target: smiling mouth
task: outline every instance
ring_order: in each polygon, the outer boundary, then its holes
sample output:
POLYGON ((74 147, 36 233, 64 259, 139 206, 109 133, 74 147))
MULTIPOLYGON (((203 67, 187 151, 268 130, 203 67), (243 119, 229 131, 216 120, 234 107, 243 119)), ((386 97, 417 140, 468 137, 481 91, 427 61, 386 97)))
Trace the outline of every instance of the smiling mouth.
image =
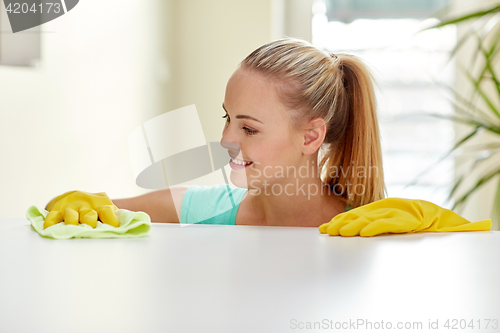
POLYGON ((242 160, 236 159, 232 157, 230 157, 230 162, 234 163, 235 164, 243 166, 247 166, 251 164, 253 164, 253 162, 249 162, 242 160))

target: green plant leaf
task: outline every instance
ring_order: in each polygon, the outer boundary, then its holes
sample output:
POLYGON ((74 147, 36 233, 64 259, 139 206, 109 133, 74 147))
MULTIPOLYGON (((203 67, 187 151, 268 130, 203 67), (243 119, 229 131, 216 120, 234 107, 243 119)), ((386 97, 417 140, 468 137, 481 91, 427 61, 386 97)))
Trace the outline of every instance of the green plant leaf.
POLYGON ((481 177, 475 184, 472 188, 467 191, 464 195, 457 200, 452 208, 452 210, 456 208, 458 206, 466 202, 466 201, 469 197, 471 195, 475 192, 485 184, 489 182, 492 178, 499 174, 500 174, 500 169, 498 169, 494 171, 485 176, 481 177))
POLYGON ((500 122, 498 118, 493 116, 479 108, 469 100, 465 98, 457 91, 452 87, 448 85, 443 83, 442 85, 454 94, 452 96, 458 100, 456 101, 448 97, 445 98, 455 107, 455 111, 457 111, 470 119, 474 119, 475 115, 471 110, 481 115, 481 117, 476 120, 485 124, 485 125, 491 122, 493 123, 488 125, 493 128, 498 127, 500 132, 500 122))
POLYGON ((473 174, 476 170, 478 166, 482 164, 486 161, 494 157, 498 157, 498 151, 494 152, 496 151, 490 152, 492 151, 484 149, 482 150, 478 150, 482 153, 486 152, 488 153, 487 155, 483 154, 479 154, 479 155, 474 161, 472 165, 465 171, 463 173, 460 177, 455 183, 453 187, 448 196, 447 201, 450 202, 456 191, 459 188, 463 181, 464 177, 473 174))
POLYGON ((475 152, 486 150, 493 150, 500 149, 500 143, 489 143, 485 144, 472 145, 465 147, 461 147, 464 151, 468 151, 475 152))
POLYGON ((452 149, 451 149, 442 156, 435 162, 430 166, 425 169, 416 176, 412 181, 407 184, 404 188, 406 188, 409 186, 416 185, 419 181, 420 178, 427 173, 453 153, 456 149, 473 137, 478 133, 479 127, 477 127, 470 133, 456 143, 452 149))
POLYGON ((469 71, 465 70, 464 71, 466 75, 473 85, 475 89, 475 91, 479 94, 489 107, 492 112, 500 119, 500 114, 498 110, 494 105, 488 96, 481 87, 480 83, 475 80, 469 72, 469 71))
POLYGON ((463 181, 465 176, 463 173, 462 175, 460 175, 458 180, 455 181, 454 185, 450 191, 449 195, 448 193, 448 198, 446 199, 446 203, 448 203, 452 202, 453 197, 457 189, 459 188, 463 181))
POLYGON ((494 60, 494 55, 496 54, 496 50, 498 50, 497 45, 495 42, 489 50, 485 49, 481 38, 477 37, 478 46, 479 50, 485 59, 483 68, 482 68, 478 79, 477 81, 479 85, 485 77, 485 73, 489 72, 497 90, 498 95, 500 96, 500 84, 498 80, 492 63, 494 60))
POLYGON ((491 52, 489 52, 489 53, 484 50, 483 50, 486 59, 485 64, 485 65, 487 68, 495 85, 497 92, 498 96, 496 97, 500 97, 500 84, 499 79, 498 81, 494 68, 493 70, 493 65, 490 56, 491 56, 491 52))
MULTIPOLYGON (((487 73, 488 67, 485 60, 485 65, 480 69, 477 79, 473 79, 471 74, 466 69, 461 66, 461 70, 466 76, 474 88, 471 93, 471 96, 467 99, 470 105, 474 105, 478 102, 475 100, 479 97, 483 97, 479 88, 481 88, 481 85, 485 78, 487 73)), ((478 34, 474 34, 476 35, 476 40, 477 46, 475 51, 470 62, 472 64, 478 63, 478 59, 484 54, 483 49, 483 44, 481 39, 478 34)), ((490 104, 487 103, 491 110, 492 103, 490 104)), ((497 118, 499 116, 493 115, 497 118)))
POLYGON ((495 197, 494 199, 492 213, 491 213, 493 225, 496 225, 496 230, 500 230, 500 178, 499 178, 496 191, 495 197))
POLYGON ((474 119, 466 119, 462 118, 452 115, 446 115, 430 113, 425 114, 427 115, 439 118, 446 119, 456 122, 462 123, 474 127, 480 127, 485 129, 496 134, 500 134, 500 129, 486 124, 474 119))
MULTIPOLYGON (((496 27, 496 23, 500 22, 500 12, 496 12, 495 16, 489 17, 491 13, 482 17, 479 17, 467 30, 460 38, 455 46, 452 50, 449 58, 446 65, 455 57, 458 52, 471 37, 475 35, 481 38, 486 38, 496 27)), ((496 40, 498 32, 500 31, 500 29, 496 29, 493 39, 496 40)), ((435 26, 431 27, 423 30, 435 28, 435 26)), ((478 54, 474 54, 474 58, 476 58, 478 54)))
POLYGON ((469 20, 473 18, 478 18, 495 13, 500 11, 500 5, 495 5, 495 6, 485 10, 476 11, 469 14, 463 15, 455 18, 443 20, 439 23, 428 28, 426 30, 430 29, 439 28, 447 25, 454 24, 455 24, 469 20))

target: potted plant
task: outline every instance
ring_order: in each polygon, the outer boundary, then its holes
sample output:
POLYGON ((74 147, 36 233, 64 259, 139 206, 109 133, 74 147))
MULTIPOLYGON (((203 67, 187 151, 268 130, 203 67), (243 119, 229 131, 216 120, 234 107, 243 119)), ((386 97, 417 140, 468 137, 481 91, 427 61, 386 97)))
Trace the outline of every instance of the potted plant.
MULTIPOLYGON (((468 26, 467 30, 459 40, 451 55, 451 59, 465 46, 475 45, 472 51, 471 60, 467 66, 460 68, 471 87, 470 97, 449 86, 453 96, 451 100, 456 111, 454 115, 431 114, 432 116, 447 119, 465 125, 468 129, 468 133, 455 144, 450 151, 437 162, 438 163, 453 154, 469 161, 470 165, 467 169, 457 176, 448 197, 449 201, 454 201, 452 209, 461 210, 473 194, 485 185, 491 182, 496 182, 496 194, 493 199, 493 210, 491 215, 494 229, 499 229, 500 219, 500 65, 500 2, 488 8, 454 17, 439 16, 440 22, 424 30, 439 28, 454 24, 468 26), (476 141, 481 143, 472 144, 476 141)), ((415 184, 422 175, 427 172, 429 168, 416 177, 409 185, 415 184)))

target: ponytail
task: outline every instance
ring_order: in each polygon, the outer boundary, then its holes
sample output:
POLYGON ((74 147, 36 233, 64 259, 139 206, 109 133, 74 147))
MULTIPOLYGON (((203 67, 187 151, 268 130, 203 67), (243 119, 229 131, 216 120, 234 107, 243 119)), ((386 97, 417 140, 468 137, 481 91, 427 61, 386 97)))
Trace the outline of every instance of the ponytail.
POLYGON ((326 136, 318 154, 320 172, 323 183, 328 184, 332 190, 350 206, 354 208, 384 198, 386 190, 384 182, 379 132, 376 114, 376 104, 372 76, 361 60, 354 56, 345 54, 329 54, 301 40, 286 38, 265 44, 254 51, 242 61, 241 66, 250 70, 254 70, 275 80, 281 80, 287 83, 279 92, 282 102, 292 109, 292 124, 298 128, 298 124, 315 117, 322 117, 327 125, 326 136))
POLYGON ((386 191, 384 181, 379 131, 376 114, 376 104, 373 86, 373 79, 366 67, 357 57, 345 54, 331 55, 334 59, 333 66, 337 66, 343 83, 338 94, 335 111, 329 126, 323 147, 324 153, 319 163, 323 182, 329 185, 338 194, 345 198, 347 204, 354 208, 384 198, 386 191))

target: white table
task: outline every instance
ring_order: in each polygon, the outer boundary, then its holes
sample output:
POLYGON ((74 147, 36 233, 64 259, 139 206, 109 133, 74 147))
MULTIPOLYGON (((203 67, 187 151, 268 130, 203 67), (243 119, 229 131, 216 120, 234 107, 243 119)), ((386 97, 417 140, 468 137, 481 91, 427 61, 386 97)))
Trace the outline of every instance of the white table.
POLYGON ((430 321, 438 321, 439 329, 431 332, 500 332, 500 232, 434 233, 380 236, 372 238, 345 238, 322 235, 314 228, 191 225, 184 227, 174 224, 154 224, 148 238, 92 240, 85 239, 61 240, 44 239, 31 229, 26 219, 0 219, 0 332, 308 332, 333 332, 336 325, 352 325, 342 331, 370 332, 367 320, 372 324, 373 331, 410 332, 417 330, 396 328, 399 322, 405 325, 421 322, 423 329, 417 332, 426 332, 430 321), (457 328, 462 320, 474 320, 475 328, 448 330, 443 327, 447 319, 457 319, 457 328), (498 327, 493 331, 493 321, 486 330, 487 319, 497 319, 498 327), (380 325, 387 327, 389 321, 392 326, 392 330, 383 330, 380 325), (316 325, 317 330, 306 330, 307 325, 316 325), (359 324, 355 330, 351 323, 359 324))

